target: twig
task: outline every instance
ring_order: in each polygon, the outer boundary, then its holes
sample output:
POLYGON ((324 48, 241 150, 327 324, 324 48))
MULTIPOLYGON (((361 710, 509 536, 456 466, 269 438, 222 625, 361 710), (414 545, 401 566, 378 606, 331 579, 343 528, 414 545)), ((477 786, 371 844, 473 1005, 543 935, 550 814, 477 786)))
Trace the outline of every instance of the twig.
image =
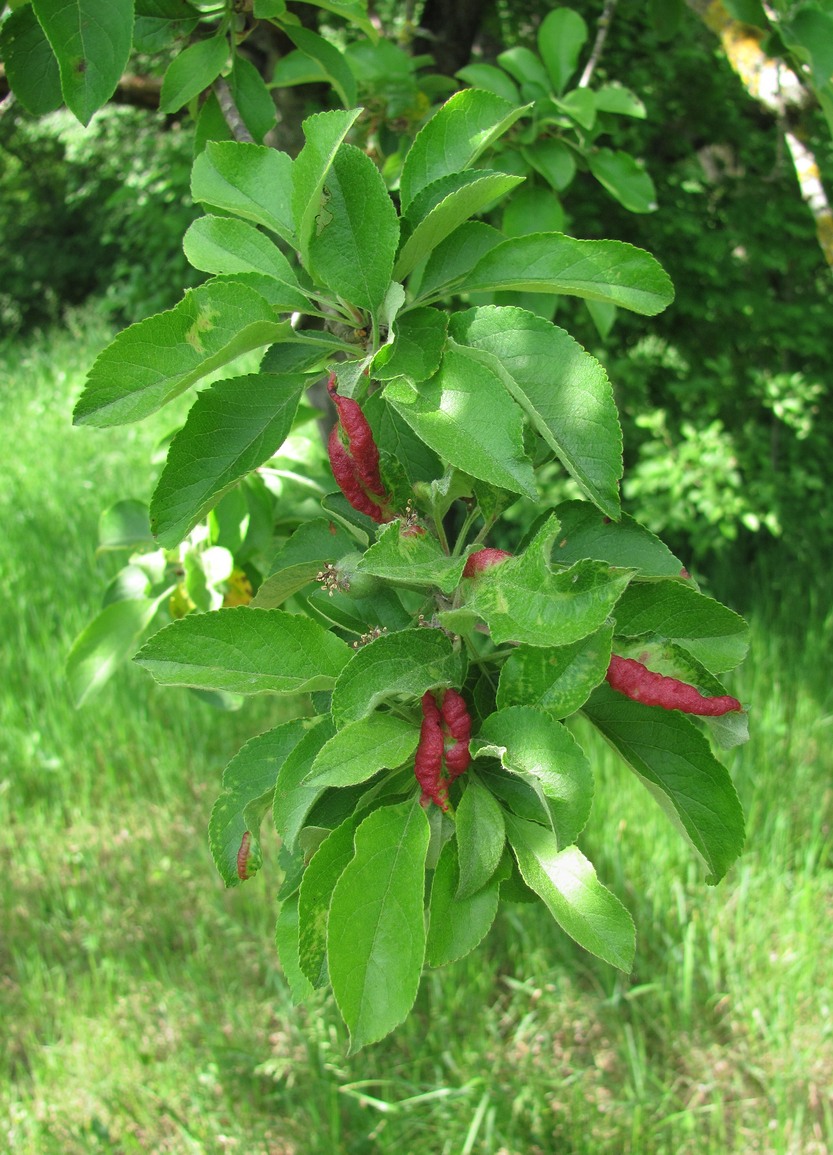
POLYGON ((603 11, 599 17, 595 42, 590 56, 578 82, 578 88, 587 87, 600 60, 618 0, 606 0, 603 11))
POLYGON ((254 139, 248 129, 241 115, 227 81, 221 77, 214 82, 214 88, 220 107, 236 141, 246 143, 254 143, 254 139))

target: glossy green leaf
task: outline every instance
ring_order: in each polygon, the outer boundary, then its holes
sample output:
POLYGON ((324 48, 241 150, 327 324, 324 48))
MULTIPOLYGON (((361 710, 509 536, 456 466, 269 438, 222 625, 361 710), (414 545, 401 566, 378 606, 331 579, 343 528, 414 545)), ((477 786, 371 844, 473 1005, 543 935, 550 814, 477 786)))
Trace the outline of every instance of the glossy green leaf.
POLYGON ((398 376, 403 376, 414 382, 426 380, 436 372, 439 366, 447 332, 448 316, 443 311, 431 308, 417 308, 397 317, 394 324, 394 340, 380 349, 373 361, 372 376, 378 380, 389 380, 398 376))
POLYGON ((305 824, 310 811, 320 797, 324 788, 316 785, 306 785, 305 781, 320 750, 335 731, 329 716, 319 718, 288 755, 281 766, 276 780, 273 804, 273 819, 276 830, 289 854, 295 854, 299 835, 305 824))
POLYGON ((542 711, 530 706, 522 705, 499 710, 484 721, 476 741, 478 747, 498 755, 504 768, 535 779, 546 798, 558 844, 562 847, 574 842, 586 823, 592 805, 593 791, 593 776, 585 753, 566 727, 542 711))
POLYGON ((375 24, 368 14, 367 0, 306 0, 312 5, 342 18, 349 24, 360 28, 374 44, 379 40, 379 32, 375 24))
POLYGON ((658 207, 655 188, 651 177, 639 163, 629 153, 602 148, 587 153, 587 162, 594 177, 628 210, 635 213, 647 213, 655 211, 658 207))
MULTIPOLYGON (((133 0, 32 0, 32 8, 57 59, 64 102, 82 124, 88 124, 92 116, 113 94, 130 56, 134 16, 133 0)), ((39 52, 37 59, 43 66, 43 54, 39 52)))
POLYGON ((720 603, 700 593, 690 586, 678 581, 666 581, 657 583, 633 585, 616 609, 616 636, 628 637, 649 635, 679 643, 714 674, 734 668, 744 659, 748 648, 748 627, 740 616, 720 603))
POLYGON ((500 709, 516 705, 529 705, 545 712, 554 718, 562 719, 571 715, 585 703, 595 687, 604 679, 610 660, 613 631, 612 625, 606 624, 589 635, 569 645, 547 648, 525 645, 516 647, 502 667, 497 694, 497 704, 500 709))
POLYGON ((75 705, 79 707, 86 703, 110 678, 118 667, 131 658, 139 647, 141 638, 158 610, 161 599, 140 598, 120 600, 108 605, 89 623, 75 640, 67 657, 66 676, 75 705))
POLYGON ((568 188, 574 178, 577 168, 574 151, 561 140, 546 138, 542 138, 522 149, 522 155, 555 190, 561 192, 568 188))
POLYGON ((682 564, 662 541, 633 518, 622 513, 618 521, 611 521, 585 502, 571 501, 557 506, 555 511, 561 524, 560 536, 553 553, 553 561, 568 565, 585 557, 605 561, 612 565, 635 569, 645 578, 677 578, 683 575, 682 564))
POLYGON ((522 236, 541 231, 559 231, 564 227, 565 214, 559 198, 550 190, 530 185, 517 190, 504 209, 501 225, 502 231, 506 237, 522 236))
POLYGON ((451 594, 460 582, 465 561, 463 557, 453 558, 444 553, 436 537, 421 527, 409 527, 405 522, 397 521, 384 529, 379 541, 367 550, 358 566, 360 572, 374 575, 393 583, 415 586, 438 587, 443 593, 451 594))
POLYGON ((483 222, 467 222, 458 228, 433 250, 427 262, 418 285, 418 297, 422 300, 428 300, 447 292, 464 278, 487 253, 504 239, 498 230, 483 222))
POLYGON ((190 36, 198 24, 199 16, 186 0, 136 0, 135 11, 136 17, 133 32, 133 50, 138 53, 149 54, 170 50, 176 40, 190 36))
POLYGON ((288 260, 277 246, 253 225, 233 218, 208 215, 193 221, 184 235, 183 244, 186 257, 195 268, 209 273, 228 274, 247 272, 262 274, 277 280, 292 308, 303 310, 310 304, 302 292, 288 260))
POLYGON ((271 93, 264 79, 254 64, 238 52, 234 57, 232 69, 229 79, 230 88, 238 113, 256 144, 262 144, 265 136, 275 125, 277 117, 277 109, 271 93))
POLYGON ((640 778, 668 816, 699 854, 710 872, 707 881, 714 884, 721 879, 742 850, 744 839, 743 813, 728 771, 714 756, 702 731, 687 717, 678 712, 642 705, 603 685, 598 688, 584 709, 588 717, 640 778))
POLYGON ((327 936, 330 974, 335 1000, 349 1030, 351 1054, 385 1036, 406 1018, 417 995, 425 951, 423 900, 425 865, 429 841, 429 822, 418 800, 373 811, 360 825, 355 836, 355 854, 335 885, 330 906, 327 936))
POLYGON ((580 53, 588 37, 588 30, 584 19, 575 11, 566 7, 556 9, 548 13, 540 24, 537 35, 538 48, 547 70, 554 91, 561 95, 576 69, 580 53))
POLYGON ((228 887, 237 886, 242 881, 238 874, 238 855, 244 835, 248 832, 250 836, 250 853, 247 865, 249 874, 253 874, 262 857, 259 844, 259 831, 263 815, 271 808, 275 784, 280 767, 305 734, 304 721, 295 720, 259 735, 247 742, 227 765, 223 773, 222 792, 212 808, 209 824, 209 847, 220 875, 228 887))
POLYGON ((316 114, 307 118, 302 125, 306 141, 292 167, 292 190, 291 203, 297 241, 303 263, 307 262, 310 242, 315 233, 321 208, 324 184, 338 149, 360 112, 359 108, 347 111, 333 110, 316 114))
POLYGON ((430 967, 439 967, 458 960, 470 953, 485 937, 492 925, 498 908, 503 870, 495 871, 476 893, 460 895, 456 839, 450 839, 443 847, 433 875, 429 907, 429 925, 426 949, 426 961, 430 967))
POLYGON ((515 46, 500 53, 497 58, 497 63, 511 75, 519 83, 523 99, 533 101, 547 95, 550 90, 550 81, 541 59, 526 46, 515 46))
POLYGON ((214 82, 226 66, 229 54, 229 44, 224 35, 216 35, 207 39, 194 42, 171 60, 163 79, 160 97, 160 111, 167 113, 176 112, 193 99, 198 96, 214 82))
POLYGON ((394 207, 378 168, 366 154, 353 145, 342 145, 338 150, 324 179, 320 209, 315 219, 315 229, 307 245, 310 269, 331 290, 350 303, 373 313, 378 311, 387 293, 399 238, 399 224, 394 207))
POLYGON ((511 104, 521 104, 520 92, 510 77, 501 69, 493 65, 485 63, 473 63, 459 69, 455 75, 470 87, 492 93, 511 104))
POLYGON ((304 872, 299 891, 299 960, 301 968, 314 987, 321 987, 327 982, 326 947, 330 904, 335 886, 354 854, 354 838, 358 819, 352 815, 327 835, 312 857, 304 872))
POLYGON ((294 894, 282 901, 276 923, 275 944, 278 957, 284 977, 289 987, 293 1003, 297 1005, 307 1000, 313 992, 313 988, 300 968, 299 959, 299 930, 298 895, 294 894))
POLYGON ((456 843, 459 866, 459 878, 453 894, 458 899, 467 899, 482 889, 493 876, 502 857, 505 843, 505 829, 502 809, 492 793, 486 789, 475 775, 469 774, 466 779, 466 786, 457 808, 455 817, 456 843))
MULTIPOLYGON (((403 246, 395 264, 393 275, 395 279, 402 280, 442 242, 462 224, 504 196, 523 181, 523 177, 496 172, 492 173, 468 173, 459 175, 465 178, 461 186, 454 189, 445 196, 420 219, 403 246)), ((423 192, 430 192, 434 185, 429 185, 423 192)))
POLYGON ((450 640, 442 631, 422 628, 401 631, 395 634, 383 635, 357 651, 339 676, 332 696, 332 716, 338 728, 365 717, 384 702, 402 700, 415 703, 427 689, 459 685, 461 672, 460 657, 455 654, 450 640))
POLYGON ((456 340, 489 357, 488 362, 541 435, 589 497, 611 518, 619 517, 619 481, 622 475, 622 438, 612 388, 604 368, 569 335, 546 320, 518 308, 485 307, 454 314, 449 333, 456 340))
POLYGON ((526 112, 526 108, 513 105, 492 93, 469 89, 454 94, 419 132, 405 159, 400 184, 400 199, 403 213, 407 212, 415 197, 432 182, 448 174, 460 172, 470 167, 485 150, 504 133, 526 112))
POLYGON ((152 549, 156 547, 156 542, 150 528, 148 507, 146 503, 133 499, 124 499, 105 509, 99 519, 98 551, 152 549))
POLYGON ((374 713, 366 717, 346 725, 329 740, 319 753, 305 784, 325 787, 342 787, 364 783, 382 769, 395 769, 409 759, 417 748, 420 727, 393 714, 374 713))
POLYGON ((623 242, 608 240, 579 240, 560 234, 539 233, 510 239, 498 245, 483 257, 472 272, 466 284, 469 291, 509 290, 566 294, 613 303, 640 314, 652 316, 666 308, 673 299, 673 288, 667 274, 650 254, 623 242))
POLYGON ((593 866, 574 845, 559 851, 557 839, 551 831, 508 813, 506 819, 507 832, 522 876, 527 885, 538 894, 562 929, 582 947, 625 972, 631 971, 635 949, 635 932, 631 916, 617 898, 599 882, 593 866))
MULTIPOLYGON (((629 89, 619 84, 612 83, 599 86, 593 93, 597 111, 629 116, 638 119, 645 119, 647 115, 645 106, 641 99, 629 89)), ((661 0, 667 6, 669 0, 661 0)))
POLYGON ((9 86, 25 108, 35 116, 42 116, 60 107, 63 99, 58 61, 30 4, 9 13, 0 30, 0 52, 9 86))
POLYGON ((255 607, 270 609, 278 607, 290 596, 314 580, 326 563, 336 561, 346 553, 355 549, 355 541, 341 526, 324 518, 317 518, 300 525, 278 552, 271 565, 269 574, 259 588, 251 604, 255 607))
POLYGON ((558 531, 557 519, 551 518, 541 528, 523 554, 470 580, 465 606, 485 620, 496 643, 521 642, 540 647, 568 645, 598 630, 621 597, 633 575, 630 571, 616 571, 600 562, 582 561, 564 571, 553 572, 549 564, 552 543, 558 531))
POLYGON ((210 282, 188 292, 175 308, 139 322, 122 331, 98 357, 88 375, 86 385, 74 411, 74 423, 104 427, 136 421, 151 414, 201 378, 245 352, 270 343, 292 331, 289 322, 280 322, 265 298, 246 286, 230 282, 210 282))
POLYGON ((417 389, 405 380, 392 381, 385 390, 385 398, 414 430, 418 436, 444 460, 472 476, 525 496, 537 497, 533 468, 523 449, 523 412, 509 395, 497 375, 462 349, 448 349, 436 375, 417 389))
POLYGON ((249 694, 266 692, 295 693, 332 688, 338 674, 350 659, 351 651, 347 644, 310 619, 278 610, 264 610, 243 606, 202 614, 193 614, 172 623, 151 638, 137 656, 136 661, 149 670, 160 684, 190 686, 249 694))
POLYGON ((183 426, 172 439, 164 469, 154 492, 150 508, 151 526, 160 544, 170 549, 180 542, 228 490, 249 473, 273 456, 290 432, 301 395, 308 380, 302 374, 284 375, 262 373, 243 376, 217 382, 199 394, 183 426))
POLYGON ((291 203, 292 187, 292 159, 285 153, 253 144, 229 141, 209 142, 194 163, 191 180, 191 193, 194 200, 221 209, 268 228, 290 244, 296 243, 291 203))
POLYGON ((298 49, 318 64, 334 88, 346 109, 355 106, 357 98, 357 87, 353 74, 344 56, 335 45, 309 29, 299 25, 295 26, 287 25, 284 30, 286 34, 298 49))

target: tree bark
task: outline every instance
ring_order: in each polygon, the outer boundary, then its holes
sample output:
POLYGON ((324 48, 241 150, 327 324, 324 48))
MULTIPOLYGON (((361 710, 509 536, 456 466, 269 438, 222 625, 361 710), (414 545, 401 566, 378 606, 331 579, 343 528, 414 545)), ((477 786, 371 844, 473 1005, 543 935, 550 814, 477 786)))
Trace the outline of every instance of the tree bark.
POLYGON ((798 76, 781 61, 768 57, 762 47, 764 33, 758 28, 745 24, 731 16, 721 0, 686 0, 687 5, 719 38, 728 61, 741 80, 748 93, 774 116, 780 128, 792 160, 802 197, 813 216, 819 245, 828 265, 833 267, 833 211, 821 180, 816 158, 804 139, 796 113, 807 107, 810 95, 798 76))

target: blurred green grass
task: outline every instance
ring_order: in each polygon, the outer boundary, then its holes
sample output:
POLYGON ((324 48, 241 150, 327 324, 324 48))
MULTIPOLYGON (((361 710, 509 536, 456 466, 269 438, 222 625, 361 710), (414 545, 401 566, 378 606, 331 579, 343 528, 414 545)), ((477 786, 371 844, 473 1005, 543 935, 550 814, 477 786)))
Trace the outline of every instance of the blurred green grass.
POLYGON ((635 972, 626 979, 575 948, 533 907, 507 910, 479 952, 440 972, 426 974, 413 1016, 396 1035, 348 1060, 344 1030, 325 993, 303 1008, 292 1007, 271 943, 278 876, 273 865, 242 888, 226 893, 210 860, 204 831, 223 767, 245 738, 275 722, 275 705, 258 698, 236 714, 213 713, 183 691, 161 690, 137 669, 123 670, 87 710, 74 711, 63 678, 63 661, 73 638, 97 608, 109 564, 94 557, 100 509, 123 496, 149 497, 149 455, 171 418, 104 432, 71 428, 71 408, 85 371, 109 335, 91 314, 79 314, 65 330, 0 347, 0 418, 5 450, 0 471, 0 636, 3 640, 0 712, 0 1150, 20 1155, 250 1152, 274 1155, 387 1152, 507 1155, 765 1155, 820 1155, 833 1150, 833 873, 831 867, 833 796, 833 619, 826 604, 823 575, 802 575, 787 599, 779 573, 748 585, 754 649, 730 688, 751 706, 752 740, 728 759, 748 816, 747 853, 722 886, 707 889, 684 844, 628 772, 596 741, 597 799, 583 842, 602 878, 630 906, 640 934, 635 972))

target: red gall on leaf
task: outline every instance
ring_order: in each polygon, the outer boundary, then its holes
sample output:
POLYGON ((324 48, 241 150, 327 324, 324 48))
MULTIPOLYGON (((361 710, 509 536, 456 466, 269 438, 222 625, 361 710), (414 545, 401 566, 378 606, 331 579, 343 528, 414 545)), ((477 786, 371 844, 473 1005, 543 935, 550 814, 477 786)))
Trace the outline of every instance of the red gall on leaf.
POLYGON ((606 677, 611 688, 640 703, 669 710, 678 710, 691 715, 718 717, 728 713, 743 710, 740 701, 728 695, 706 697, 693 686, 672 677, 668 677, 652 671, 638 661, 612 654, 606 677))
POLYGON ((469 745, 471 730, 471 719, 465 701, 455 689, 444 690, 439 707, 432 692, 427 690, 422 699, 423 719, 415 762, 415 775, 422 789, 421 804, 426 807, 433 801, 445 812, 449 808, 448 786, 467 769, 471 760, 469 745))
POLYGON ((251 833, 247 830, 243 835, 240 847, 237 854, 236 865, 238 878, 244 882, 254 875, 248 871, 248 866, 251 850, 251 833))
POLYGON ((496 548, 485 547, 469 555, 463 571, 463 578, 471 578, 502 564, 513 556, 510 552, 496 548))

